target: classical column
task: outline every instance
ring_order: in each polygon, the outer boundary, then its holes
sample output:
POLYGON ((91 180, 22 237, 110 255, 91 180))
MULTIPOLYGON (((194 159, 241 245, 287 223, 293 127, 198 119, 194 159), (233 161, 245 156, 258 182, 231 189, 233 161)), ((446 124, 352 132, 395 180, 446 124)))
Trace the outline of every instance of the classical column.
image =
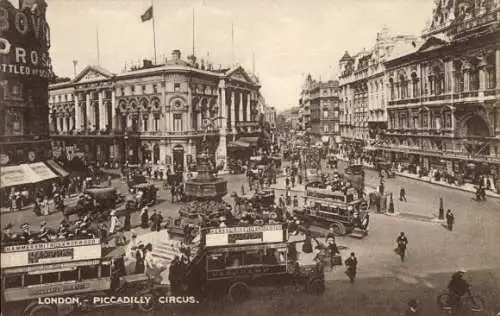
POLYGON ((188 111, 186 117, 187 124, 186 126, 186 130, 191 131, 193 130, 193 102, 192 104, 193 100, 192 94, 191 85, 188 84, 188 101, 189 99, 188 106, 188 111))
POLYGON ((104 91, 103 90, 99 90, 101 91, 98 91, 98 105, 99 121, 99 125, 98 130, 101 130, 105 128, 104 118, 105 120, 103 101, 103 95, 104 91))
POLYGON ((243 93, 241 92, 239 92, 239 110, 238 121, 241 122, 244 120, 244 114, 243 93))
POLYGON ((171 123, 170 112, 165 112, 164 117, 165 127, 165 131, 167 132, 171 132, 173 131, 173 127, 171 123))
POLYGON ((496 77, 496 89, 500 89, 500 49, 497 48, 495 54, 495 59, 496 77))
POLYGON ((487 81, 486 74, 486 65, 487 67, 486 57, 482 55, 480 63, 478 66, 479 70, 479 90, 482 91, 486 89, 486 79, 487 81))
POLYGON ((455 76, 454 71, 453 60, 450 60, 446 62, 446 70, 448 74, 448 78, 449 82, 447 82, 448 88, 446 92, 454 93, 455 89, 455 76))
POLYGON ((86 115, 85 128, 86 130, 91 129, 92 125, 92 121, 91 114, 92 113, 91 108, 90 96, 90 92, 87 92, 86 99, 86 115))
POLYGON ((148 122, 149 126, 148 127, 150 131, 155 131, 154 124, 154 115, 152 112, 148 114, 149 120, 149 124, 148 122))
MULTIPOLYGON (((196 127, 197 125, 197 130, 200 131, 203 129, 202 124, 202 119, 201 108, 199 108, 199 109, 196 113, 196 118, 197 122, 196 127)), ((200 100, 199 102, 201 102, 200 100)))
POLYGON ((166 145, 164 140, 160 140, 159 151, 160 149, 160 164, 164 164, 166 163, 165 159, 167 154, 167 150, 166 145))
POLYGON ((69 122, 68 131, 69 131, 73 130, 74 126, 74 117, 70 114, 69 118, 69 122))
POLYGON ((61 122, 61 118, 58 114, 56 117, 56 132, 59 133, 62 131, 61 122))
POLYGON ((227 118, 226 95, 225 81, 220 81, 219 86, 220 90, 219 95, 219 103, 220 113, 219 111, 221 117, 219 129, 220 133, 219 142, 217 149, 217 155, 216 159, 218 164, 222 162, 224 165, 224 169, 226 170, 228 169, 227 158, 227 142, 226 144, 227 118))
POLYGON ((221 81, 219 85, 220 90, 219 101, 220 113, 219 113, 221 117, 220 125, 221 131, 222 133, 222 129, 225 132, 227 128, 227 118, 228 114, 227 112, 226 97, 226 93, 225 82, 221 81))
POLYGON ((75 103, 74 109, 75 117, 74 115, 75 121, 75 130, 78 130, 82 128, 81 113, 81 107, 79 103, 79 97, 78 93, 75 92, 73 95, 74 105, 75 103))
POLYGON ((456 111, 455 107, 452 107, 451 110, 451 128, 454 135, 456 125, 455 114, 455 109, 456 111))
POLYGON ((231 92, 231 103, 230 107, 231 115, 231 127, 233 132, 236 132, 235 109, 235 93, 233 89, 231 92))
POLYGON ((116 121, 116 111, 117 113, 116 106, 116 95, 115 88, 112 88, 111 97, 111 129, 114 130, 116 129, 117 122, 116 121))
POLYGON ((64 132, 68 132, 68 118, 65 114, 63 117, 63 130, 64 132))
POLYGON ((250 91, 247 95, 247 99, 246 112, 246 121, 251 121, 251 93, 250 91))

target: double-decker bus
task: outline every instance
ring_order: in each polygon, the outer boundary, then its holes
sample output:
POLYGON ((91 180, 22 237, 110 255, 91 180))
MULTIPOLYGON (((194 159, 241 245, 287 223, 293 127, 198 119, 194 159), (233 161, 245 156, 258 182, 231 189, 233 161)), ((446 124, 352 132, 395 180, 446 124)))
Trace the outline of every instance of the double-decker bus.
POLYGON ((352 234, 355 230, 360 232, 364 235, 366 235, 369 222, 369 216, 367 210, 367 202, 356 188, 348 188, 344 191, 334 191, 327 189, 308 187, 306 190, 306 199, 307 207, 300 210, 294 210, 294 214, 302 220, 310 224, 327 227, 333 227, 334 232, 338 235, 352 234))
MULTIPOLYGON (((48 316, 65 315, 80 307, 79 303, 83 303, 83 299, 94 293, 115 293, 116 289, 112 288, 112 258, 102 258, 102 247, 99 239, 93 238, 6 246, 2 249, 1 262, 2 315, 9 316, 48 316), (56 300, 63 298, 63 302, 56 300)), ((136 287, 133 291, 145 289, 147 278, 144 274, 141 281, 144 287, 136 287)), ((127 283, 127 277, 138 278, 132 275, 123 277, 121 284, 127 283)), ((137 306, 139 310, 148 308, 144 306, 137 306)), ((122 289, 128 288, 125 285, 122 289)))
POLYGON ((201 231, 202 234, 200 252, 189 267, 185 274, 185 286, 190 294, 203 298, 213 294, 218 296, 227 294, 231 300, 236 302, 244 300, 249 293, 251 286, 282 285, 292 282, 304 284, 306 292, 320 295, 324 290, 324 279, 323 272, 312 259, 308 261, 303 258, 307 256, 301 256, 304 260, 299 262, 292 260, 288 255, 291 248, 297 245, 289 241, 287 230, 282 224, 277 225, 245 226, 218 228, 211 228, 201 231))

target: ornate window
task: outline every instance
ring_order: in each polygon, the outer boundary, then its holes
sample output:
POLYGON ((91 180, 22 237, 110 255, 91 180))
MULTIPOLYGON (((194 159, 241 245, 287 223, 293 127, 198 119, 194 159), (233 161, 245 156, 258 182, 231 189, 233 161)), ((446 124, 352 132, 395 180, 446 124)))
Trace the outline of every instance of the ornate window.
POLYGON ((390 78, 389 81, 390 98, 390 100, 394 100, 395 99, 394 82, 393 78, 390 78))
POLYGON ((149 119, 149 115, 145 114, 147 115, 143 115, 143 129, 145 132, 148 131, 149 126, 148 125, 149 121, 148 123, 149 119))
POLYGON ((182 121, 182 114, 178 113, 174 114, 174 131, 181 131, 183 130, 182 121))
POLYGON ((463 62, 460 60, 456 60, 458 61, 454 61, 454 69, 453 73, 455 82, 454 93, 460 93, 464 91, 464 83, 463 66, 463 62))
POLYGON ((440 64, 439 65, 435 65, 432 70, 432 74, 430 78, 431 82, 431 94, 439 95, 443 93, 444 91, 444 85, 445 81, 444 74, 443 70, 440 64))
POLYGON ((452 112, 449 110, 445 110, 443 113, 443 127, 446 129, 451 129, 452 127, 452 112))
POLYGON ((489 54, 486 59, 487 63, 486 68, 486 86, 485 84, 486 89, 495 89, 496 85, 496 68, 500 66, 500 65, 496 65, 494 54, 489 54))
POLYGON ((472 60, 471 66, 472 66, 469 71, 469 89, 470 91, 474 91, 479 89, 479 69, 478 65, 479 61, 477 59, 473 61, 472 60))
POLYGON ((407 117, 406 113, 400 113, 399 116, 399 128, 402 129, 406 129, 407 127, 407 117))
POLYGON ((412 85, 412 97, 415 98, 420 96, 419 83, 419 79, 416 73, 412 73, 411 75, 412 85))
POLYGON ((421 121, 420 127, 425 129, 428 128, 428 112, 426 111, 421 111, 420 114, 420 123, 421 121))
POLYGON ((396 124, 395 115, 394 113, 390 113, 389 116, 389 128, 392 129, 396 128, 396 124))
POLYGON ((154 130, 155 131, 159 131, 160 119, 160 114, 154 114, 154 123, 153 121, 154 127, 153 126, 154 130))
POLYGON ((408 96, 408 81, 407 81, 405 76, 404 75, 400 75, 400 99, 406 99, 408 96))

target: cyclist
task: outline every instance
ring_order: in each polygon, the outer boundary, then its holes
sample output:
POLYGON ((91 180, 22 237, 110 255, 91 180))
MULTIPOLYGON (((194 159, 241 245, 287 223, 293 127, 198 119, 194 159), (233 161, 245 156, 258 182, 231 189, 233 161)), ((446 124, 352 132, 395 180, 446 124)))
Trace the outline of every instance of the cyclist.
POLYGON ((474 307, 475 303, 473 297, 470 290, 470 286, 467 281, 463 279, 465 273, 465 269, 461 269, 456 272, 452 274, 451 279, 448 285, 449 292, 449 300, 448 305, 449 303, 450 308, 461 308, 461 299, 466 293, 469 297, 474 307))

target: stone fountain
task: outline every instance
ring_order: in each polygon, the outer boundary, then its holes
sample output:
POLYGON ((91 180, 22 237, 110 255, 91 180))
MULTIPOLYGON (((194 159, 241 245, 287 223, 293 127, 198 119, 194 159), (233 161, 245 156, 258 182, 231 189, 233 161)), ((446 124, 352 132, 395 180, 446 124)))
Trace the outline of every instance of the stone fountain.
POLYGON ((185 195, 191 200, 221 200, 223 196, 227 194, 227 181, 221 178, 214 176, 209 164, 209 158, 206 138, 208 129, 210 126, 214 126, 214 122, 217 118, 213 117, 211 121, 209 121, 205 129, 203 140, 204 148, 198 157, 197 162, 197 169, 198 173, 196 178, 187 180, 185 184, 185 195))

